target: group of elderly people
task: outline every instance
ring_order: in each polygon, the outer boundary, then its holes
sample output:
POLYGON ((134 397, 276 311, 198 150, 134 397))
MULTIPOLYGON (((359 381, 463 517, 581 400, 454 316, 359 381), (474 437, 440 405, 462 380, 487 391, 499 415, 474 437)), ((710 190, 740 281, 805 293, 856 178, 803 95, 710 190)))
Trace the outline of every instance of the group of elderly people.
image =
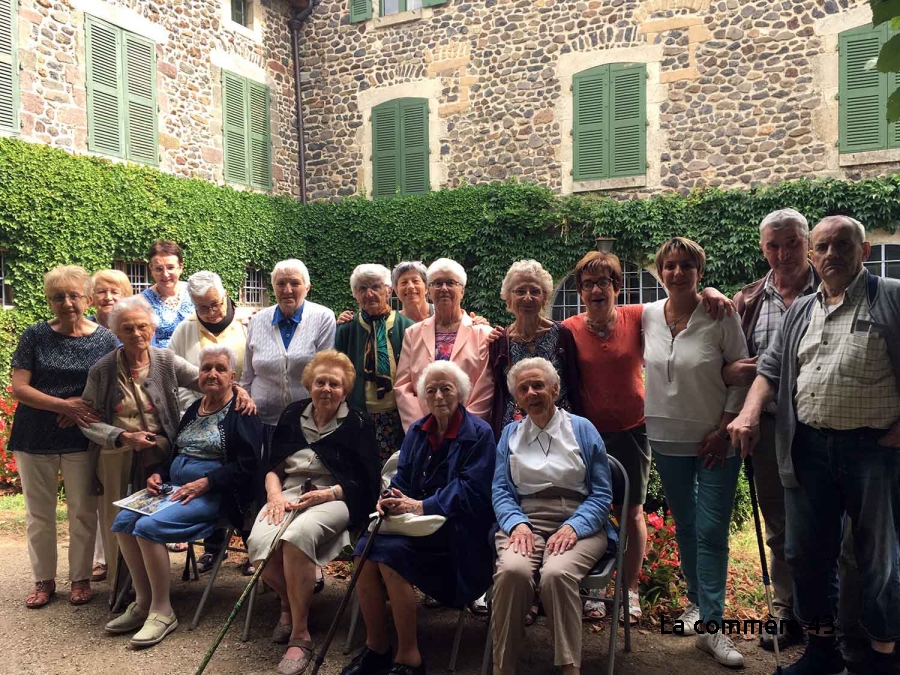
MULTIPOLYGON (((57 473, 64 474, 69 511, 71 603, 90 601, 91 556, 98 519, 111 576, 118 550, 132 575, 136 600, 105 626, 110 634, 132 633, 133 646, 155 645, 178 626, 169 596, 168 542, 212 541, 223 517, 245 537, 251 564, 274 552, 263 576, 282 601, 272 641, 288 646, 277 672, 295 675, 309 667, 314 647, 307 623, 313 594, 324 584, 320 570, 355 540, 355 559, 372 544, 357 587, 367 646, 342 670, 343 675, 417 675, 426 671, 417 641, 415 588, 439 604, 464 608, 492 587, 494 673, 515 673, 526 627, 543 605, 554 639, 554 662, 566 675, 581 672, 581 616, 603 617, 605 603, 579 598, 580 581, 619 539, 609 517, 613 510, 629 535, 623 579, 632 621, 642 615, 637 589, 646 540, 643 511, 651 459, 655 461, 674 520, 688 600, 680 621, 699 647, 724 666, 741 667, 744 658, 723 629, 730 515, 742 457, 756 450, 757 477, 773 562, 777 618, 798 619, 810 636, 805 655, 785 673, 842 673, 845 661, 825 623, 837 609, 838 561, 842 539, 861 575, 861 628, 871 640, 866 672, 887 672, 900 622, 900 548, 896 525, 898 468, 891 448, 899 445, 900 283, 872 276, 861 266, 868 250, 862 225, 847 217, 826 218, 812 232, 812 266, 805 257, 810 228, 801 214, 785 208, 760 223, 760 246, 773 271, 738 294, 735 306, 714 289, 698 290, 707 261, 698 243, 676 236, 658 248, 654 265, 669 297, 647 305, 617 305, 624 274, 615 255, 591 251, 573 272, 586 311, 559 324, 543 316, 554 286, 550 275, 534 259, 513 263, 500 289, 514 322, 498 329, 462 309, 467 272, 453 260, 400 263, 392 273, 378 264, 359 265, 349 280, 359 311, 340 315, 308 300, 309 273, 300 260, 282 260, 271 272, 276 304, 255 314, 245 327, 215 273, 198 272, 180 289, 181 251, 172 242, 158 242, 150 251, 155 297, 130 297, 116 274, 63 266, 46 274, 45 289, 55 318, 26 329, 13 359, 13 391, 19 402, 10 445, 17 453, 26 505, 29 552, 36 581, 26 605, 43 607, 56 591, 55 501, 57 473), (156 494, 172 488, 172 506, 147 516, 113 507, 130 484, 156 494), (614 506, 608 454, 621 461, 632 485, 632 503, 614 506), (365 528, 373 510, 389 517, 373 542, 365 528), (397 636, 393 654, 387 628, 390 610, 397 636), (181 312, 185 291, 194 312, 181 312), (404 309, 390 309, 395 291, 404 309), (93 301, 95 323, 84 317, 93 301)), ((761 640, 766 649, 798 638, 784 629, 761 640)))

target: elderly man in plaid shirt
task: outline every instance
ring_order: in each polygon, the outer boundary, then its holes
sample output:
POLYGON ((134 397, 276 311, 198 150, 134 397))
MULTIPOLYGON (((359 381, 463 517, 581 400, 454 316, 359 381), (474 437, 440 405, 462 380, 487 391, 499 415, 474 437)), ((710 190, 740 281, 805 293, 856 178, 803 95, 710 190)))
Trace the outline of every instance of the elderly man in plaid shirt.
POLYGON ((783 671, 787 675, 838 675, 848 672, 836 644, 834 625, 838 584, 838 561, 845 513, 850 516, 863 596, 861 626, 872 640, 864 672, 873 675, 892 673, 894 643, 900 636, 900 495, 898 491, 900 459, 900 281, 873 276, 862 265, 870 250, 862 224, 846 215, 824 218, 811 233, 812 261, 822 280, 815 293, 794 301, 757 366, 758 373, 739 416, 728 427, 744 456, 752 452, 760 437, 760 418, 769 403, 776 400, 776 449, 780 479, 785 488, 786 526, 785 554, 794 580, 794 613, 810 637, 803 658, 783 671))

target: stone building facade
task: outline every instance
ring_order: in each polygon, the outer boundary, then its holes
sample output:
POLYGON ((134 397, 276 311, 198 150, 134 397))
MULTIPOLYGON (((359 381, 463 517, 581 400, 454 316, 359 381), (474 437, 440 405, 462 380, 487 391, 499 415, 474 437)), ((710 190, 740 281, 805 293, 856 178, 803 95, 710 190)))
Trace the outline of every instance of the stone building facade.
POLYGON ((302 60, 309 191, 314 200, 372 194, 373 150, 372 109, 390 100, 413 97, 428 99, 428 164, 431 189, 512 178, 542 183, 562 194, 592 191, 622 196, 707 186, 745 187, 801 177, 861 178, 896 171, 900 165, 900 148, 841 154, 838 147, 839 34, 872 21, 866 0, 454 0, 411 9, 379 16, 387 0, 372 0, 371 18, 352 23, 347 0, 323 0, 304 27, 302 60), (620 63, 645 64, 646 171, 637 175, 583 181, 573 174, 573 80, 589 69, 620 63))

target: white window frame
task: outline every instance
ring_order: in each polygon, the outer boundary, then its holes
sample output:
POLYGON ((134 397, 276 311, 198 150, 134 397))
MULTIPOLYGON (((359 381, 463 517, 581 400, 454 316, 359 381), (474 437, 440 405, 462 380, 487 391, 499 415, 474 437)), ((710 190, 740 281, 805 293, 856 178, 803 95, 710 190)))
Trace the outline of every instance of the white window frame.
MULTIPOLYGON (((618 302, 622 304, 643 304, 667 297, 667 293, 662 285, 651 272, 638 265, 625 261, 623 265, 623 285, 618 297, 618 302)), ((551 318, 556 321, 561 321, 586 311, 576 286, 574 274, 569 274, 558 287, 551 305, 551 318)))
POLYGON ((261 271, 247 267, 240 293, 239 306, 244 307, 263 308, 269 305, 268 284, 265 276, 261 271))
POLYGON ((864 262, 866 267, 871 272, 882 277, 900 279, 900 269, 895 277, 888 274, 888 265, 895 264, 900 268, 900 243, 882 243, 878 244, 871 244, 871 251, 868 260, 864 262), (891 257, 887 257, 890 249, 891 257))
POLYGON ((145 261, 140 260, 125 262, 127 261, 117 260, 114 263, 114 269, 121 271, 127 276, 132 286, 134 295, 138 295, 147 289, 154 285, 154 281, 149 266, 145 261))

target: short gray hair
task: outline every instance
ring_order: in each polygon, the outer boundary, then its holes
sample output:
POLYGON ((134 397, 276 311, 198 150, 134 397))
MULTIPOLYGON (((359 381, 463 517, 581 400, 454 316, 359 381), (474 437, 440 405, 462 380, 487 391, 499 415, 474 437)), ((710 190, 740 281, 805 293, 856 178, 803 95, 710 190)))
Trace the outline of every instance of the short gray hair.
POLYGON ((361 264, 354 269, 350 277, 350 282, 351 292, 355 294, 357 285, 363 280, 368 279, 376 279, 386 286, 391 288, 392 284, 391 273, 387 268, 379 264, 361 264))
POLYGON ((431 374, 438 374, 448 376, 454 378, 460 397, 460 403, 465 404, 469 396, 471 389, 471 381, 467 374, 455 363, 448 361, 435 361, 426 367, 422 372, 417 383, 417 393, 420 400, 424 401, 426 381, 431 374))
POLYGON ((790 227, 794 227, 800 235, 808 239, 810 230, 807 219, 799 212, 792 208, 785 208, 771 212, 763 218, 759 225, 760 238, 766 228, 770 228, 774 231, 778 231, 790 227))
POLYGON ((410 271, 416 271, 420 276, 424 284, 427 284, 427 270, 423 263, 419 261, 402 261, 395 266, 392 272, 392 286, 396 289, 399 278, 410 271))
POLYGON ((509 392, 515 397, 516 382, 520 374, 527 369, 536 369, 540 370, 551 387, 560 385, 560 376, 550 361, 542 357, 532 357, 521 360, 514 365, 510 369, 507 375, 507 387, 509 392))
POLYGON ((303 262, 297 259, 288 259, 278 262, 274 267, 271 274, 271 282, 274 287, 277 276, 284 274, 297 274, 305 285, 310 285, 310 280, 309 273, 307 268, 303 262))
POLYGON ((113 306, 108 321, 109 327, 112 332, 117 334, 120 319, 123 314, 134 311, 143 311, 147 316, 155 331, 159 324, 159 319, 150 304, 143 295, 134 295, 120 300, 113 306))
POLYGON ((500 296, 504 301, 508 302, 514 279, 516 275, 527 275, 536 278, 544 296, 544 304, 548 303, 553 291, 553 280, 551 275, 542 266, 538 261, 531 259, 525 259, 513 263, 508 270, 503 280, 501 287, 500 296))
POLYGON ((201 365, 206 358, 213 357, 226 356, 228 360, 229 366, 232 371, 236 370, 237 362, 237 358, 235 352, 227 345, 218 344, 208 346, 201 349, 199 356, 199 365, 201 365))
POLYGON ((442 273, 452 275, 460 283, 462 287, 466 287, 467 275, 465 269, 457 262, 448 258, 438 258, 427 268, 426 280, 429 285, 435 276, 442 273))
POLYGON ((862 245, 866 240, 866 231, 861 222, 847 215, 834 215, 825 217, 815 226, 817 227, 823 224, 838 223, 848 224, 852 226, 858 237, 857 244, 862 245))
POLYGON ((192 301, 201 298, 206 295, 211 289, 215 289, 220 296, 224 297, 226 292, 220 276, 216 273, 209 271, 199 271, 188 277, 188 291, 192 301))

